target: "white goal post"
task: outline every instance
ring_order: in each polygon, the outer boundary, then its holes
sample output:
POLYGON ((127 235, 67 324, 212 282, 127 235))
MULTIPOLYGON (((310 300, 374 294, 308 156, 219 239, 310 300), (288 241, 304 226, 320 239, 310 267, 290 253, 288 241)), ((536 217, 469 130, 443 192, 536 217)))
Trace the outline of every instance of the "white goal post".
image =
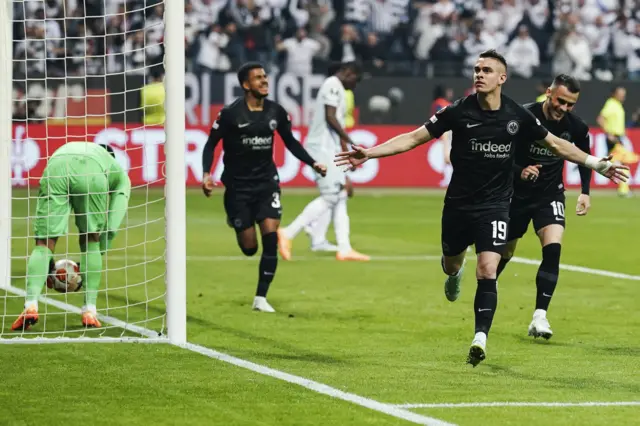
MULTIPOLYGON (((0 0, 0 343, 115 342, 163 342, 181 345, 186 343, 186 242, 185 97, 184 0, 143 0, 138 10, 120 9, 114 11, 105 6, 103 16, 90 15, 89 6, 79 18, 66 9, 71 4, 83 6, 84 0, 60 0, 58 10, 41 0, 0 0), (33 223, 39 187, 38 182, 48 158, 59 146, 70 141, 109 143, 113 134, 117 161, 132 175, 145 175, 150 166, 156 172, 147 180, 133 179, 128 211, 111 248, 102 256, 103 271, 96 310, 103 327, 92 330, 81 327, 80 318, 84 289, 76 293, 58 293, 44 285, 39 301, 39 321, 29 330, 11 330, 11 326, 22 310, 27 288, 27 262, 34 245, 33 223), (142 89, 155 69, 161 69, 156 62, 148 62, 148 48, 165 53, 160 60, 164 67, 164 124, 133 120, 132 116, 144 117, 140 103, 142 89), (120 51, 107 45, 114 36, 126 41, 120 51), (124 60, 124 69, 110 70, 108 64, 120 60, 124 60), (75 18, 81 28, 70 36, 69 23, 75 18), (90 21, 105 29, 105 33, 92 32, 90 21), (119 77, 124 82, 121 90, 110 83, 119 77), (162 18, 155 15, 158 6, 165 9, 162 18), (159 37, 149 38, 150 31, 162 31, 159 37), (119 21, 119 26, 107 28, 108 23, 119 21), (95 48, 96 40, 104 44, 104 48, 95 48), (154 155, 149 155, 148 146, 155 147, 154 155), (49 18, 46 13, 55 13, 56 18, 49 18), (144 169, 135 161, 145 161, 144 169), (142 39, 142 47, 134 47, 142 39), (17 27, 21 34, 13 34, 17 27), (129 62, 138 53, 137 60, 129 62)), ((67 258, 78 261, 81 254, 72 213, 68 238, 60 237, 54 253, 54 259, 67 258)))

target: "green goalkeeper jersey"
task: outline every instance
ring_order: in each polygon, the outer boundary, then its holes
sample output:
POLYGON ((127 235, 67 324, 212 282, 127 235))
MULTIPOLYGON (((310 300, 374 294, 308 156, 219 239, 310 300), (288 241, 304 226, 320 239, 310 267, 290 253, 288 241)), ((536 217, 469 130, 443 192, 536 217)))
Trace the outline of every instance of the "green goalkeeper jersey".
POLYGON ((75 212, 76 224, 81 233, 100 233, 103 241, 102 248, 106 248, 114 238, 126 214, 131 190, 130 180, 126 172, 103 146, 89 142, 72 142, 64 145, 54 152, 49 160, 40 182, 40 192, 36 209, 35 234, 37 238, 50 238, 65 235, 68 231, 68 219, 71 209, 75 212))
MULTIPOLYGON (((65 156, 82 156, 94 160, 95 164, 107 175, 109 191, 122 194, 129 198, 131 189, 130 180, 126 172, 106 149, 97 144, 89 142, 71 142, 65 144, 55 151, 49 161, 65 156)), ((73 171, 74 167, 73 162, 67 166, 73 171)))

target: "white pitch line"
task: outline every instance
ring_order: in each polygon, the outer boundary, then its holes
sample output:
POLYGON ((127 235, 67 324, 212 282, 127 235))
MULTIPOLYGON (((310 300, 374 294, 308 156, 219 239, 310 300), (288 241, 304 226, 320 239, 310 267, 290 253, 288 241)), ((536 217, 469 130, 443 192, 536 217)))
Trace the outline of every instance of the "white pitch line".
MULTIPOLYGON (((573 272, 585 273, 587 274, 636 281, 640 281, 640 275, 634 275, 612 271, 591 268, 567 264, 560 264, 560 269, 573 272)), ((391 262, 396 261, 400 262, 405 261, 409 262, 414 261, 440 261, 441 256, 437 255, 371 255, 371 261, 387 261, 391 262)), ((260 257, 233 256, 213 255, 211 256, 187 256, 187 261, 194 262, 204 262, 249 261, 257 262, 260 257)), ((150 255, 146 256, 136 255, 130 255, 126 256, 118 255, 111 255, 107 258, 114 260, 161 260, 163 255, 150 255)), ((335 262, 335 258, 330 256, 295 256, 291 262, 302 261, 330 261, 335 262)), ((538 266, 541 261, 539 260, 519 257, 512 257, 511 262, 515 263, 538 266)), ((475 256, 468 256, 468 260, 475 261, 475 256)))
MULTIPOLYGON (((149 338, 158 338, 158 333, 152 330, 132 324, 127 323, 116 318, 99 314, 98 316, 99 320, 106 323, 149 338)), ((81 314, 82 312, 81 308, 46 296, 40 296, 39 301, 46 304, 53 306, 61 310, 70 312, 72 313, 81 314)), ((26 297, 26 292, 22 289, 11 286, 12 287, 2 289, 22 297, 26 297)))
MULTIPOLYGON (((640 281, 640 276, 598 269, 589 268, 575 265, 564 264, 560 263, 560 269, 575 272, 579 272, 594 275, 604 276, 613 278, 617 278, 631 280, 640 281)), ((539 260, 530 259, 517 257, 513 257, 511 262, 514 262, 524 264, 534 265, 538 266, 541 261, 539 260)))
POLYGON ((611 402, 578 402, 574 403, 570 402, 508 402, 452 403, 426 403, 404 404, 395 405, 396 407, 405 409, 428 408, 479 408, 502 407, 559 407, 563 408, 572 407, 604 407, 627 406, 640 406, 640 401, 613 401, 611 402))
MULTIPOLYGON (((199 345, 191 343, 176 346, 193 352, 255 372, 259 374, 300 386, 317 393, 348 402, 394 417, 416 424, 427 426, 456 426, 454 424, 412 412, 406 409, 343 391, 315 381, 274 369, 239 358, 199 345)), ((102 322, 134 332, 152 339, 154 343, 159 343, 158 333, 152 330, 130 324, 112 317, 97 315, 102 322)), ((49 298, 41 295, 39 301, 62 310, 80 314, 82 310, 76 306, 49 298)), ((45 343, 63 343, 72 342, 76 343, 89 342, 94 342, 101 339, 87 338, 81 339, 53 338, 51 339, 30 339, 35 343, 43 343, 43 340, 49 340, 45 343)), ((26 296, 26 291, 12 286, 4 290, 20 296, 26 296)), ((106 338, 101 343, 110 343, 122 341, 136 341, 136 339, 129 340, 125 339, 106 338)), ((0 339, 0 343, 24 343, 24 339, 0 339)), ((138 339, 139 343, 146 339, 138 339)))
POLYGON ((188 344, 178 346, 221 361, 225 362, 271 377, 304 387, 315 392, 346 401, 395 417, 417 424, 439 426, 453 425, 438 419, 424 416, 408 411, 400 407, 380 402, 351 393, 345 392, 315 381, 277 370, 258 364, 238 358, 198 345, 187 343, 188 344))

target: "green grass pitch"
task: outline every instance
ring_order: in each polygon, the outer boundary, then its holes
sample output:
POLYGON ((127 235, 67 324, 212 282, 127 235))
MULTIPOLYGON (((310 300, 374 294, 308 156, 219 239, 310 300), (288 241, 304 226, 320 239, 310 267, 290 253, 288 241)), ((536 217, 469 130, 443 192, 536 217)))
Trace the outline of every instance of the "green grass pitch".
MULTIPOLYGON (((544 403, 640 402, 640 322, 639 309, 640 261, 637 237, 640 233, 640 199, 620 199, 609 193, 594 193, 588 217, 569 215, 562 256, 563 264, 629 274, 621 278, 563 269, 548 315, 555 334, 550 341, 534 340, 526 336, 535 301, 535 265, 510 263, 500 280, 498 309, 488 341, 488 359, 475 369, 464 363, 473 334, 474 260, 471 252, 460 299, 450 304, 443 296, 443 275, 438 261, 442 192, 357 190, 349 205, 352 245, 374 259, 368 263, 337 263, 330 254, 311 253, 304 234, 294 241, 294 262, 280 262, 268 299, 278 312, 274 315, 251 312, 259 256, 244 260, 225 221, 220 192, 208 200, 197 190, 187 191, 188 341, 386 404, 415 404, 409 411, 457 425, 635 425, 640 417, 640 406, 542 406, 446 407, 438 404, 512 402, 544 403)), ((0 425, 398 425, 410 422, 166 344, 84 344, 0 345, 0 425)), ((132 196, 128 218, 106 262, 99 308, 104 314, 159 332, 164 330, 164 203, 161 190, 136 190, 132 196)), ((86 333, 81 327, 79 315, 40 303, 41 320, 26 337, 134 336, 114 326, 86 333)), ((25 259, 31 249, 30 220, 13 219, 13 286, 24 289, 25 259)), ((23 299, 1 291, 2 339, 17 336, 9 327, 21 309, 23 299)), ((290 221, 315 194, 311 191, 283 190, 284 222, 290 221)), ((14 191, 13 217, 22 218, 34 210, 35 200, 22 191, 14 191)), ((516 256, 540 259, 539 243, 531 231, 521 243, 516 256)), ((49 292, 47 296, 79 307, 82 303, 82 294, 65 295, 49 292)), ((74 238, 60 240, 57 253, 78 252, 74 238)), ((567 212, 573 212, 576 199, 573 193, 567 198, 567 212)))

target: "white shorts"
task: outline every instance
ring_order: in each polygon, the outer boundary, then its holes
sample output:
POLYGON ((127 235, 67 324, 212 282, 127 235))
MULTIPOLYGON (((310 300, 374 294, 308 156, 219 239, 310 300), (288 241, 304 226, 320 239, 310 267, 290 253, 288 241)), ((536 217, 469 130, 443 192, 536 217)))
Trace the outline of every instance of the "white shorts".
POLYGON ((327 175, 324 177, 317 173, 315 175, 316 184, 321 194, 334 194, 339 192, 346 185, 346 174, 344 171, 344 166, 336 166, 334 162, 335 157, 335 153, 324 150, 316 150, 309 146, 308 151, 313 158, 320 163, 327 166, 327 175))

